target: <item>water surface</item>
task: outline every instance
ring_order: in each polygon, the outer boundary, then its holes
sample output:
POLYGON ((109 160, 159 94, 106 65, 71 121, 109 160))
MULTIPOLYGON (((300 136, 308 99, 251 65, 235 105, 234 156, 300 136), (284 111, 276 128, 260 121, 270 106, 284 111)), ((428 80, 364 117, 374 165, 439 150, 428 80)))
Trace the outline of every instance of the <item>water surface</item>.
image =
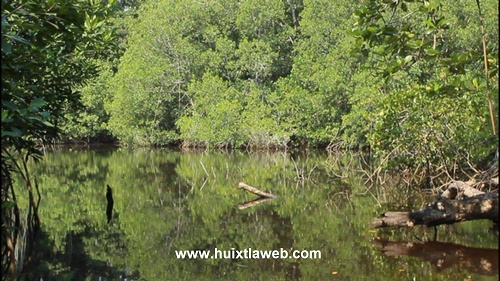
POLYGON ((357 171, 339 177, 338 164, 352 165, 356 159, 333 159, 322 153, 294 155, 288 153, 200 152, 181 152, 162 149, 101 149, 60 149, 46 154, 45 161, 34 167, 42 197, 39 209, 42 225, 42 236, 24 278, 28 280, 151 280, 498 280, 498 237, 489 230, 491 223, 479 221, 438 227, 437 241, 430 241, 435 231, 427 228, 371 230, 370 221, 385 210, 419 209, 424 203, 418 196, 383 194, 376 187, 366 188, 364 174, 357 171), (233 252, 247 250, 321 251, 321 258, 254 258, 182 259, 176 257, 176 251, 195 250, 212 251, 216 249, 233 252), (240 181, 276 195, 276 199, 247 204, 258 197, 237 187, 240 181), (107 216, 106 184, 112 188, 114 205, 109 224, 107 216))

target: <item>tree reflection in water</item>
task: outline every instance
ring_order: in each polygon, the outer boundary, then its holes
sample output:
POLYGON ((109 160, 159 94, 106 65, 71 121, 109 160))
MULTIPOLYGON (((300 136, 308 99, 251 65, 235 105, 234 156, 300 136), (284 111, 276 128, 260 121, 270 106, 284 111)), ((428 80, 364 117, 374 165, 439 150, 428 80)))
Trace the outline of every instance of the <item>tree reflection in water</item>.
POLYGON ((439 242, 435 241, 423 242, 412 242, 402 241, 394 242, 378 238, 372 241, 372 244, 380 248, 386 256, 410 256, 419 258, 429 262, 439 271, 449 268, 462 268, 469 271, 485 275, 497 275, 499 264, 499 249, 493 249, 469 247, 452 243, 439 242))

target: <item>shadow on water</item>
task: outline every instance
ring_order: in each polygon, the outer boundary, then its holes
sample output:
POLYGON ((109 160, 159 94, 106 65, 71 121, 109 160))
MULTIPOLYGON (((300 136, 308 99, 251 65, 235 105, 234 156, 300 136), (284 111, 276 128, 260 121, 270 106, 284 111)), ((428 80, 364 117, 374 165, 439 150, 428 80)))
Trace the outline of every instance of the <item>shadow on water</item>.
MULTIPOLYGON (((81 232, 68 232, 64 238, 65 248, 58 250, 49 232, 41 232, 38 237, 38 241, 34 244, 36 251, 29 263, 27 264, 19 278, 11 280, 36 281, 50 281, 69 280, 73 281, 94 280, 128 280, 136 280, 140 277, 132 272, 117 268, 108 262, 91 256, 85 246, 84 240, 100 238, 99 243, 106 243, 106 239, 111 238, 96 233, 96 229, 90 227, 81 232), (68 267, 72 270, 63 270, 68 267)), ((110 240, 110 244, 114 243, 110 240)))
POLYGON ((415 242, 399 241, 397 242, 379 239, 375 239, 371 243, 382 250, 384 255, 392 257, 403 256, 410 256, 419 258, 430 263, 438 271, 442 271, 449 268, 459 268, 484 275, 497 275, 499 271, 499 249, 492 249, 471 247, 450 243, 432 241, 428 242, 415 242))

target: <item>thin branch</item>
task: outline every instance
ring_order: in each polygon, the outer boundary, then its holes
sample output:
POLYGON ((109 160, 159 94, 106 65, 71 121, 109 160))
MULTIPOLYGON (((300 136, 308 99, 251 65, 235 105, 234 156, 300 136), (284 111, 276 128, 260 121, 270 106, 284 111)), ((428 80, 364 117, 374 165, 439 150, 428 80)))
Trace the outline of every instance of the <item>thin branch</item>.
POLYGON ((483 54, 485 71, 486 89, 487 92, 489 109, 493 135, 497 135, 496 130, 496 124, 494 116, 493 107, 493 103, 490 89, 489 85, 488 70, 487 47, 486 43, 485 30, 484 22, 482 14, 479 0, 476 0, 477 5, 479 14, 479 18, 481 26, 482 37, 483 49, 483 54))

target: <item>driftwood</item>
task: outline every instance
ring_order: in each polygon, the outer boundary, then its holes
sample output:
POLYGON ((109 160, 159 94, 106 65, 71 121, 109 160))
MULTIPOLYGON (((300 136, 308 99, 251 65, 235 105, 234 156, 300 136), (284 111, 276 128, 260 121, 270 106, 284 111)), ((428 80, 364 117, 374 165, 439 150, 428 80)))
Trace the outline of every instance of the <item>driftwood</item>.
POLYGON ((420 210, 412 212, 384 212, 381 217, 374 220, 371 224, 373 228, 388 227, 410 227, 418 225, 434 226, 444 224, 451 224, 468 220, 489 219, 498 224, 499 218, 498 193, 493 192, 485 193, 474 188, 463 182, 457 181, 451 183, 448 188, 437 200, 420 210))
POLYGON ((242 182, 240 182, 238 186, 238 187, 246 190, 261 197, 274 199, 276 196, 270 193, 267 193, 263 192, 256 188, 246 184, 242 182))
POLYGON ((436 242, 410 242, 405 241, 397 242, 393 242, 379 239, 375 239, 372 244, 380 248, 386 256, 413 256, 429 262, 438 270, 443 270, 454 267, 464 269, 485 275, 497 275, 499 266, 498 249, 474 248, 450 243, 436 242))

